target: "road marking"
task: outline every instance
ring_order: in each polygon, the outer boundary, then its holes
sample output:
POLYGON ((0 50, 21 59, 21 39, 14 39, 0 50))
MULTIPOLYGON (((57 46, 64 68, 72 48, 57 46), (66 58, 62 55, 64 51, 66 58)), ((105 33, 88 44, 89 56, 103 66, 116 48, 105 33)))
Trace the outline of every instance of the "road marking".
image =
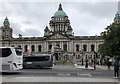
POLYGON ((3 77, 3 80, 1 81, 6 82, 29 82, 27 81, 32 82, 110 82, 108 83, 113 82, 118 82, 118 80, 111 78, 86 78, 76 77, 78 78, 70 77, 63 77, 65 76, 61 77, 60 76, 58 77, 36 77, 32 76, 34 77, 15 77, 17 78, 11 77, 13 78, 9 77, 11 78, 7 77, 3 77))
POLYGON ((70 76, 70 74, 68 73, 59 73, 56 75, 61 76, 70 76))
POLYGON ((77 73, 78 76, 90 76, 91 77, 93 75, 89 74, 83 74, 77 73))

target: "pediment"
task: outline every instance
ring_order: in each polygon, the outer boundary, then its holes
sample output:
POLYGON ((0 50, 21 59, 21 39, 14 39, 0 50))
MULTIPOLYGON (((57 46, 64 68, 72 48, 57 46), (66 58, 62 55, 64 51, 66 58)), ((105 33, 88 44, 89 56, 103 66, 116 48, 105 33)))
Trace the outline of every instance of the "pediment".
POLYGON ((57 33, 52 35, 48 38, 51 39, 68 39, 69 37, 63 34, 57 33))

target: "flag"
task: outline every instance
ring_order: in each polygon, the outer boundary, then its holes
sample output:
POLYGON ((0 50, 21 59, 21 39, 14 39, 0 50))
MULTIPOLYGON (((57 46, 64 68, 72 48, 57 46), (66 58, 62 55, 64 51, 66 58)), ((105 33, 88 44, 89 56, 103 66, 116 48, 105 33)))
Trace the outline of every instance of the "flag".
POLYGON ((27 48, 27 55, 30 56, 31 56, 31 50, 29 45, 27 48))
POLYGON ((23 35, 19 34, 19 38, 22 38, 22 36, 23 35))
POLYGON ((54 46, 52 46, 51 52, 54 53, 54 46))

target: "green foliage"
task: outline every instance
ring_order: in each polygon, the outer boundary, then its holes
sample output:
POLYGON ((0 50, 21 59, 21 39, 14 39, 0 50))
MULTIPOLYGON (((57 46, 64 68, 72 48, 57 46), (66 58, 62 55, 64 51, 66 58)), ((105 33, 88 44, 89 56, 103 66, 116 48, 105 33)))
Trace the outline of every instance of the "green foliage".
POLYGON ((104 40, 104 43, 100 46, 99 51, 99 53, 103 56, 108 55, 106 56, 111 56, 120 55, 120 23, 115 23, 111 24, 109 27, 108 25, 106 29, 105 27, 106 31, 102 32, 101 34, 104 40))

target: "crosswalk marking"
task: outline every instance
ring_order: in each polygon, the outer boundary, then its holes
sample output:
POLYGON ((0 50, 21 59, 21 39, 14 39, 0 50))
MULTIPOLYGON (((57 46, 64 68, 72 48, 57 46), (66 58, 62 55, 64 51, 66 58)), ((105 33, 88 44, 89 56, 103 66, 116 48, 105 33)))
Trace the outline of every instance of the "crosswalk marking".
POLYGON ((78 76, 90 76, 91 77, 93 75, 89 74, 83 74, 77 73, 78 76))
MULTIPOLYGON (((72 74, 68 73, 58 73, 57 76, 72 76, 72 74)), ((75 73, 76 76, 87 76, 92 77, 92 75, 91 74, 87 74, 75 73)))
POLYGON ((59 73, 56 75, 61 76, 70 76, 70 73, 59 73))

